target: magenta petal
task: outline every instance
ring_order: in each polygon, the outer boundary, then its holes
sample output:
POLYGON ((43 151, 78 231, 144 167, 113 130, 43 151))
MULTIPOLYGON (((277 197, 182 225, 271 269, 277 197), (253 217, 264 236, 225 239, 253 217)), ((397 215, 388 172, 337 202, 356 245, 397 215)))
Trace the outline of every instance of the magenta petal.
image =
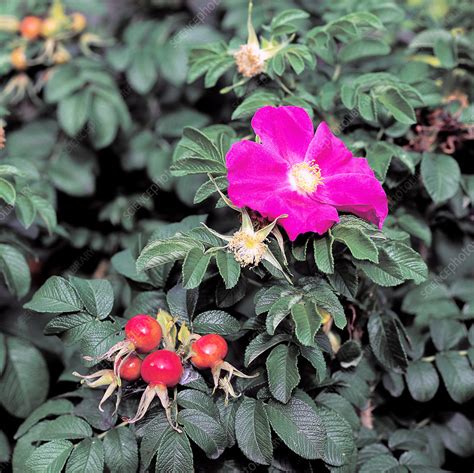
POLYGON ((330 176, 325 178, 322 185, 317 190, 316 197, 318 201, 334 206, 337 210, 352 213, 373 223, 382 228, 383 223, 388 213, 388 204, 387 197, 379 181, 372 175, 357 173, 352 173, 348 174, 341 174, 330 176))
POLYGON ((323 176, 330 176, 334 174, 340 174, 356 172, 360 173, 374 175, 364 158, 354 158, 352 154, 343 142, 334 135, 326 123, 322 122, 317 129, 314 137, 309 146, 305 157, 305 161, 314 161, 320 166, 323 176))
POLYGON ((303 108, 291 106, 283 106, 277 107, 268 106, 258 109, 251 122, 252 127, 264 146, 272 152, 278 154, 290 164, 303 161, 305 155, 308 147, 313 137, 314 130, 311 119, 307 113, 303 108))
POLYGON ((233 204, 241 207, 246 206, 258 211, 258 204, 273 194, 278 187, 283 187, 287 182, 288 165, 281 157, 272 153, 262 145, 254 142, 244 140, 233 144, 226 156, 226 163, 228 170, 228 176, 229 184, 228 191, 229 197, 233 204))
POLYGON ((258 211, 267 218, 273 219, 282 214, 288 214, 288 217, 279 221, 279 223, 286 231, 290 239, 294 241, 298 235, 308 232, 314 232, 320 234, 324 234, 333 224, 339 220, 337 211, 334 207, 315 201, 309 197, 302 195, 290 190, 275 192, 266 200, 260 203, 258 211))

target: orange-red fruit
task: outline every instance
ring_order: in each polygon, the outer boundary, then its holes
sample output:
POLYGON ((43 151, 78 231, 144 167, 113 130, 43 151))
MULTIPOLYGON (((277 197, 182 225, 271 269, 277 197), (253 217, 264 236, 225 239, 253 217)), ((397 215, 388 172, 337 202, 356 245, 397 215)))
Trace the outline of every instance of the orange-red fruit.
POLYGON ((191 348, 194 355, 190 358, 193 365, 199 369, 212 368, 223 361, 228 351, 228 346, 226 341, 222 336, 215 334, 209 334, 204 336, 203 336, 193 343, 191 348))
POLYGON ((11 52, 10 59, 11 63, 15 69, 20 70, 24 70, 27 68, 28 62, 27 64, 27 59, 24 48, 20 47, 15 49, 11 52))
POLYGON ((83 31, 86 27, 87 25, 87 19, 82 13, 76 12, 71 15, 71 28, 74 32, 79 33, 83 31))
POLYGON ((38 17, 34 16, 27 16, 21 21, 20 26, 20 32, 23 38, 30 40, 35 40, 40 36, 42 25, 42 19, 38 17))
POLYGON ((134 354, 130 354, 125 361, 121 363, 120 368, 120 378, 127 381, 135 381, 140 378, 142 361, 141 358, 134 354))
POLYGON ((183 374, 183 367, 180 357, 174 352, 167 350, 159 350, 150 354, 143 360, 141 370, 141 376, 145 382, 152 386, 157 386, 162 385, 168 387, 173 387, 177 385, 183 374))
POLYGON ((157 348, 161 340, 162 334, 161 328, 156 319, 148 315, 140 314, 130 319, 125 326, 126 339, 132 342, 136 351, 142 353, 148 353, 157 348))

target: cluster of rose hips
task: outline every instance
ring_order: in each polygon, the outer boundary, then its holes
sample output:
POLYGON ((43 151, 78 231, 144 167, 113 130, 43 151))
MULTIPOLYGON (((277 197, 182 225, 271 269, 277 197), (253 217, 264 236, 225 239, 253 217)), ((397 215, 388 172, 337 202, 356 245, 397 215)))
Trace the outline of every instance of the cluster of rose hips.
MULTIPOLYGON (((16 29, 22 39, 28 42, 34 41, 40 38, 51 41, 55 39, 65 39, 80 33, 85 30, 87 23, 87 18, 81 13, 75 12, 70 15, 65 15, 58 18, 51 16, 43 19, 36 16, 26 16, 17 24, 16 29)), ((12 66, 17 70, 23 71, 30 65, 26 53, 26 44, 19 45, 11 52, 10 59, 12 66)), ((52 54, 51 58, 55 64, 61 64, 67 62, 70 58, 68 51, 62 47, 57 47, 52 54)), ((54 45, 49 45, 50 49, 54 45)))
MULTIPOLYGON (((129 381, 136 381, 141 378, 147 384, 134 417, 126 420, 130 423, 140 420, 146 413, 155 396, 159 398, 172 428, 179 430, 172 420, 170 400, 168 394, 168 388, 173 388, 178 384, 184 373, 183 362, 189 359, 197 369, 211 369, 214 381, 214 390, 220 386, 228 395, 236 396, 230 383, 232 374, 243 377, 250 377, 240 372, 224 360, 228 350, 228 345, 224 338, 216 334, 198 335, 189 333, 184 343, 175 351, 171 333, 177 330, 170 314, 160 311, 164 324, 160 325, 158 320, 148 315, 140 314, 131 318, 125 326, 125 340, 118 343, 94 361, 105 360, 113 361, 113 369, 100 370, 93 374, 84 376, 76 373, 90 387, 108 386, 98 408, 102 411, 102 404, 118 389, 116 411, 119 405, 122 380, 129 381), (224 379, 220 379, 221 370, 227 370, 228 374, 224 379), (158 349, 162 340, 166 348, 158 349)), ((91 361, 92 357, 84 357, 91 361)))

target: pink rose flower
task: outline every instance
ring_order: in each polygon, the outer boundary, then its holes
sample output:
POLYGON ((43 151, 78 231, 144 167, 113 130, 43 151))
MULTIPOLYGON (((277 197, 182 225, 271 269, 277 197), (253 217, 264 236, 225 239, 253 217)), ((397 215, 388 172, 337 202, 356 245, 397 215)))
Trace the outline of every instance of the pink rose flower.
POLYGON ((339 221, 338 211, 349 212, 377 225, 381 229, 388 212, 387 196, 365 158, 354 157, 341 140, 335 137, 325 122, 320 123, 315 134, 311 119, 303 108, 291 106, 267 107, 258 109, 251 122, 253 129, 261 142, 243 140, 232 145, 226 156, 229 183, 228 194, 233 204, 239 207, 247 207, 272 220, 286 213, 288 217, 277 222, 286 230, 291 241, 299 235, 308 232, 323 234, 335 223, 339 221))

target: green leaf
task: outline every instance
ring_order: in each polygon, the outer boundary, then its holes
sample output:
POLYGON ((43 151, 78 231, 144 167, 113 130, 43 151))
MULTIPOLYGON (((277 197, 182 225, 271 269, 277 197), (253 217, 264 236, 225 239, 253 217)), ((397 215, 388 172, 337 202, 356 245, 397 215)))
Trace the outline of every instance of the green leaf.
POLYGON ((407 471, 405 469, 401 470, 396 468, 400 466, 398 462, 393 456, 387 455, 378 455, 365 462, 362 466, 359 471, 359 473, 404 473, 407 471))
POLYGON ((319 405, 315 410, 322 420, 327 433, 327 439, 323 456, 324 462, 334 466, 342 466, 348 462, 355 447, 352 429, 349 423, 333 409, 319 405))
POLYGON ((398 373, 402 373, 407 368, 408 364, 407 356, 404 344, 404 335, 402 331, 400 322, 396 317, 386 313, 382 315, 374 314, 370 317, 368 324, 368 330, 370 345, 377 360, 386 367, 398 373))
POLYGON ((63 415, 51 421, 47 421, 47 425, 46 425, 38 439, 46 441, 68 439, 66 440, 81 439, 92 436, 92 429, 86 421, 73 415, 63 415))
POLYGON ((59 102, 57 111, 58 117, 58 121, 62 128, 69 136, 74 137, 84 126, 90 111, 92 95, 89 90, 85 89, 77 93, 64 98, 59 102))
POLYGON ((459 166, 455 159, 449 156, 442 154, 424 153, 421 165, 421 174, 425 188, 432 199, 436 203, 444 202, 454 196, 459 189, 461 174, 459 166))
POLYGON ((419 402, 426 402, 431 400, 435 395, 439 386, 439 378, 435 369, 431 363, 419 360, 412 363, 407 367, 406 380, 409 392, 414 399, 419 402))
POLYGON ((306 397, 302 399, 297 395, 291 398, 287 404, 281 404, 275 401, 270 401, 266 408, 267 412, 272 428, 287 446, 298 455, 306 459, 315 459, 320 458, 324 453, 326 446, 326 433, 322 420, 315 410, 315 406, 306 397))
POLYGON ((316 238, 313 240, 314 254, 315 263, 320 271, 330 274, 334 272, 334 258, 332 252, 332 248, 334 239, 330 230, 327 235, 320 238, 316 238))
POLYGON ((288 402, 295 387, 299 384, 300 378, 297 363, 298 351, 296 347, 292 346, 289 347, 283 344, 274 348, 267 359, 266 364, 269 388, 274 398, 284 403, 288 402))
POLYGON ((381 94, 377 95, 378 101, 383 104, 398 122, 406 124, 411 124, 416 123, 416 116, 412 106, 396 88, 392 87, 387 87, 381 94))
POLYGON ((204 392, 193 389, 186 389, 179 392, 177 399, 179 406, 189 409, 194 409, 202 412, 210 416, 210 417, 217 418, 219 415, 218 409, 212 399, 209 397, 208 392, 204 392))
POLYGON ((219 310, 211 310, 199 314, 193 321, 192 328, 193 326, 193 332, 204 334, 211 333, 222 335, 229 335, 238 333, 240 329, 240 322, 226 312, 219 310))
POLYGON ((209 458, 213 459, 218 458, 226 447, 226 435, 221 425, 218 421, 206 414, 195 409, 184 409, 178 413, 178 422, 183 426, 186 433, 206 454, 209 458))
POLYGON ((292 317, 295 323, 295 332, 298 339, 303 345, 310 346, 314 346, 314 338, 316 333, 321 325, 321 318, 314 305, 309 302, 300 302, 292 307, 291 310, 292 317))
POLYGON ((206 254, 199 248, 194 248, 190 250, 185 259, 182 268, 183 280, 183 284, 186 289, 192 289, 198 287, 201 283, 205 275, 210 262, 211 256, 210 254, 206 254))
POLYGON ((430 324, 430 331, 433 342, 436 348, 440 351, 447 351, 457 346, 467 335, 467 331, 465 325, 458 321, 447 319, 443 319, 439 320, 433 321, 430 324))
POLYGON ((137 441, 135 436, 128 427, 117 427, 107 432, 106 436, 104 438, 103 443, 105 455, 105 462, 111 473, 125 473, 136 472, 138 467, 138 456, 137 441))
POLYGON ((27 229, 29 228, 34 221, 36 216, 36 209, 33 203, 30 198, 22 194, 18 194, 16 199, 15 210, 17 216, 21 224, 27 229))
POLYGON ((301 355, 308 360, 315 369, 320 383, 326 378, 327 370, 326 362, 323 354, 320 348, 316 345, 312 347, 301 346, 300 349, 301 355))
POLYGON ((456 352, 447 352, 436 354, 436 365, 440 373, 449 394, 454 401, 458 403, 463 403, 468 401, 474 397, 474 371, 468 361, 466 356, 462 356, 456 352))
POLYGON ((41 218, 44 222, 49 233, 51 234, 57 225, 57 220, 56 213, 54 209, 50 203, 45 199, 39 196, 35 195, 29 195, 29 198, 33 204, 37 212, 41 218))
POLYGON ((193 240, 182 238, 169 240, 158 240, 150 242, 142 251, 137 261, 137 272, 150 269, 154 267, 178 260, 184 259, 188 252, 199 244, 193 240))
POLYGON ((88 128, 90 132, 90 136, 94 146, 97 149, 101 149, 110 145, 113 141, 117 133, 119 124, 117 111, 115 105, 101 95, 96 95, 93 97, 89 119, 89 124, 88 128))
POLYGON ((263 333, 258 335, 250 342, 245 351, 244 362, 245 366, 247 367, 256 359, 262 354, 269 349, 282 342, 287 341, 291 338, 286 334, 279 334, 272 336, 266 333, 263 333))
POLYGON ((269 465, 272 460, 273 449, 269 421, 263 403, 260 401, 245 397, 237 411, 235 423, 235 427, 236 437, 239 447, 246 456, 252 461, 260 464, 269 465))
POLYGON ((376 175, 377 179, 383 183, 385 181, 386 175, 393 157, 394 156, 394 152, 391 146, 388 145, 384 142, 377 142, 370 146, 367 150, 367 160, 370 166, 374 171, 376 175))
POLYGON ((279 101, 278 96, 274 93, 269 91, 263 90, 258 90, 253 93, 244 99, 242 102, 234 111, 231 118, 233 120, 250 117, 254 114, 256 110, 264 106, 271 105, 277 105, 279 101))
POLYGON ((424 282, 428 276, 428 269, 426 264, 418 253, 408 246, 400 242, 392 241, 385 243, 383 246, 385 255, 386 254, 399 266, 403 279, 412 279, 417 284, 424 282))
POLYGON ((194 471, 193 464, 193 453, 188 438, 185 434, 180 434, 171 428, 167 428, 162 436, 157 450, 156 473, 179 473, 188 472, 190 473, 194 471))
POLYGON ((388 256, 384 250, 379 252, 379 264, 375 264, 367 261, 358 260, 354 260, 354 263, 359 270, 360 268, 367 277, 377 284, 384 287, 391 286, 395 286, 403 283, 404 279, 400 266, 388 256))
POLYGON ((194 144, 189 149, 197 154, 196 158, 197 157, 204 159, 209 159, 223 164, 223 158, 217 147, 214 144, 204 133, 197 129, 192 127, 186 127, 183 131, 183 137, 191 141, 194 144))
POLYGON ((81 310, 83 306, 82 302, 79 298, 73 286, 68 281, 61 277, 52 275, 34 295, 30 302, 24 305, 25 308, 38 312, 47 313, 62 313, 75 312, 81 310))
POLYGON ((139 93, 143 95, 150 92, 157 79, 158 73, 154 58, 148 49, 145 48, 136 50, 131 63, 127 68, 126 72, 127 78, 131 86, 139 93))
POLYGON ((234 257, 232 253, 225 251, 220 251, 216 253, 216 261, 219 272, 224 282, 226 289, 231 289, 235 287, 239 279, 241 272, 241 267, 234 257))
POLYGON ((343 46, 338 53, 339 58, 342 63, 346 63, 368 57, 377 56, 383 56, 390 53, 390 46, 385 41, 374 38, 362 38, 353 41, 343 46))
POLYGON ((106 318, 110 313, 113 307, 114 297, 113 289, 109 281, 105 280, 88 280, 75 277, 72 277, 70 281, 76 290, 77 293, 87 311, 92 315, 102 319, 106 318))
POLYGON ((20 426, 15 434, 14 438, 17 439, 26 433, 41 420, 51 415, 73 414, 72 413, 74 406, 71 402, 65 399, 53 399, 46 402, 33 411, 28 417, 20 426))
POLYGON ((13 185, 8 181, 7 180, 0 177, 0 198, 4 200, 7 204, 12 205, 16 204, 15 203, 16 197, 16 191, 13 185))
POLYGON ((335 240, 343 242, 348 247, 354 258, 370 261, 374 263, 379 263, 378 254, 378 250, 375 244, 367 233, 360 227, 354 227, 342 224, 338 224, 332 229, 332 233, 335 240))
POLYGON ((84 80, 78 72, 78 67, 74 64, 66 64, 53 69, 53 72, 46 83, 45 90, 45 98, 47 103, 55 103, 73 93, 83 85, 84 80))
POLYGON ((410 214, 406 213, 397 218, 397 222, 400 227, 407 232, 416 237, 422 240, 426 245, 430 246, 431 244, 432 236, 430 227, 420 218, 418 218, 410 214))
POLYGON ((25 464, 25 473, 36 473, 40 472, 45 473, 60 473, 62 470, 73 448, 73 444, 71 442, 64 440, 59 440, 55 441, 49 442, 35 449, 25 464))
POLYGON ((0 270, 4 277, 7 285, 10 291, 19 297, 25 296, 29 292, 31 281, 30 270, 27 262, 23 254, 14 247, 6 244, 0 244, 0 270))
POLYGON ((74 449, 66 465, 66 473, 102 473, 104 468, 104 449, 101 441, 97 439, 91 439, 87 438, 80 442, 74 449))
POLYGON ((266 321, 267 332, 272 335, 273 335, 275 331, 278 326, 286 317, 290 312, 291 308, 294 304, 298 303, 301 298, 301 295, 290 294, 290 295, 282 297, 272 304, 268 313, 266 321))
POLYGON ((20 339, 13 337, 7 337, 7 359, 5 368, 3 374, 0 378, 0 401, 6 410, 11 414, 17 417, 24 418, 45 401, 49 388, 49 376, 46 363, 41 353, 32 345, 20 339))
POLYGON ((4 370, 6 363, 7 359, 7 355, 6 336, 2 333, 0 331, 0 376, 1 376, 4 370))
MULTIPOLYGON (((80 348, 83 355, 89 356, 95 359, 104 353, 114 345, 123 339, 123 335, 118 325, 109 321, 102 321, 94 320, 89 326, 81 341, 80 348)), ((90 366, 94 365, 97 361, 93 361, 86 363, 90 366)))

